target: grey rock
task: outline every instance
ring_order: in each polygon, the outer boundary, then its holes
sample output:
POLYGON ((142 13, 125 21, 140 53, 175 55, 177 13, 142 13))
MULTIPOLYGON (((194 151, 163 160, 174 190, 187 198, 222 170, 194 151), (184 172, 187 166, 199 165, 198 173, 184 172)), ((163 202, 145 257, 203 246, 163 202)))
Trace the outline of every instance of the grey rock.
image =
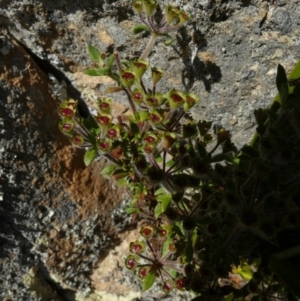
MULTIPOLYGON (((54 109, 42 119, 38 117, 41 110, 49 101, 53 101, 53 108, 62 100, 69 96, 70 83, 75 86, 80 84, 75 75, 76 71, 89 67, 90 61, 85 47, 90 43, 108 53, 118 50, 125 58, 139 56, 148 37, 140 35, 135 41, 130 34, 131 22, 138 22, 129 5, 130 1, 104 0, 76 1, 64 0, 60 1, 44 0, 13 1, 1 0, 0 5, 0 27, 5 30, 0 35, 0 72, 9 70, 9 78, 29 78, 28 64, 37 65, 37 61, 25 59, 30 55, 9 35, 12 35, 39 58, 47 61, 58 70, 49 80, 48 75, 55 71, 44 68, 39 77, 49 85, 49 92, 36 85, 30 85, 26 88, 0 80, 0 171, 0 201, 0 258, 7 259, 4 269, 0 264, 1 298, 8 297, 22 301, 33 300, 23 283, 22 277, 32 265, 40 264, 41 256, 33 253, 32 244, 40 236, 40 232, 54 228, 54 220, 66 231, 66 238, 75 240, 74 246, 79 248, 86 242, 89 246, 88 251, 92 250, 92 254, 86 259, 88 263, 96 263, 102 248, 108 247, 111 240, 102 233, 95 233, 95 226, 101 219, 100 215, 86 220, 86 227, 82 224, 68 227, 68 220, 78 218, 77 207, 58 179, 55 185, 46 186, 45 174, 52 172, 51 160, 55 157, 55 151, 50 146, 56 138, 54 134, 57 118, 54 109), (57 209, 40 213, 39 208, 41 200, 57 200, 57 209), (34 123, 24 126, 24 114, 32 114, 34 123), (36 105, 29 111, 27 105, 28 98, 36 105), (31 183, 36 177, 40 180, 35 186, 31 183)), ((167 48, 160 39, 149 56, 152 64, 166 69, 166 77, 160 84, 160 89, 167 91, 171 88, 182 89, 182 85, 200 96, 202 101, 193 109, 192 114, 198 119, 208 119, 229 129, 233 135, 233 139, 239 147, 248 142, 255 130, 253 112, 255 108, 268 106, 277 92, 274 83, 277 64, 281 63, 289 71, 299 58, 300 4, 298 0, 278 0, 273 2, 260 0, 244 1, 234 0, 216 4, 209 0, 191 1, 175 0, 175 4, 189 11, 193 20, 175 36, 174 46, 167 48)), ((124 213, 127 199, 111 215, 117 230, 122 231, 131 221, 124 213)), ((86 274, 82 273, 78 276, 79 285, 72 279, 65 279, 71 286, 78 286, 83 290, 88 290, 90 283, 86 274)), ((68 278, 67 274, 63 265, 52 269, 68 278)), ((83 263, 77 269, 86 273, 90 266, 83 263)), ((72 253, 71 258, 77 264, 78 255, 72 253)), ((150 296, 142 300, 157 300, 158 298, 150 296)), ((125 97, 120 97, 120 102, 127 105, 125 97)), ((104 82, 100 87, 100 92, 107 88, 104 82)))

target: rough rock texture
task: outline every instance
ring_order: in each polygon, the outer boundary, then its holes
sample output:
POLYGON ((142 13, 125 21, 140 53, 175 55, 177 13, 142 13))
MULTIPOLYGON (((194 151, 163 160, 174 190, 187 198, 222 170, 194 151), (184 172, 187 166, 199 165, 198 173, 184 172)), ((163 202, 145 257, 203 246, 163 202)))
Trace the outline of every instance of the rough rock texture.
MULTIPOLYGON (((90 63, 86 49, 87 44, 92 44, 108 54, 118 50, 123 58, 131 58, 140 54, 148 38, 146 34, 133 38, 129 30, 139 21, 130 8, 130 1, 24 0, 1 0, 0 5, 0 139, 0 297, 6 300, 72 300, 81 298, 77 292, 86 292, 96 288, 89 300, 120 300, 125 297, 129 300, 160 300, 165 297, 155 290, 142 296, 139 292, 139 283, 122 270, 122 261, 126 247, 118 244, 121 240, 126 244, 126 234, 118 234, 128 222, 120 205, 125 196, 109 182, 102 180, 99 174, 104 162, 96 162, 86 169, 82 160, 82 152, 73 148, 57 129, 58 118, 56 109, 60 100, 70 97, 80 99, 82 115, 88 112, 83 100, 92 108, 94 94, 99 95, 114 82, 105 77, 95 78, 85 76, 81 73, 90 63)), ((201 96, 201 102, 192 112, 197 118, 210 120, 232 131, 234 141, 240 146, 248 142, 254 130, 253 109, 268 106, 276 92, 274 82, 277 64, 281 63, 289 71, 299 58, 300 30, 300 4, 298 0, 189 0, 176 0, 172 2, 191 13, 191 22, 175 35, 173 47, 166 47, 160 39, 149 56, 152 64, 166 70, 166 77, 159 85, 164 92, 173 87, 179 89, 183 86, 201 96)), ((119 95, 117 99, 116 112, 122 111, 126 105, 125 96, 119 95)), ((177 300, 188 300, 187 296, 176 295, 177 300)))

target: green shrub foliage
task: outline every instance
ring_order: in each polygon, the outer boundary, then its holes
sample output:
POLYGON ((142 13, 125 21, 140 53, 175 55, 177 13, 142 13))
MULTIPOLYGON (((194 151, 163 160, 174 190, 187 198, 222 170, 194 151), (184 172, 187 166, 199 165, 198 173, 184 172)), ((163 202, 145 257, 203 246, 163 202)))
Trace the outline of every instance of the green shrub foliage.
POLYGON ((170 44, 172 39, 169 33, 180 28, 189 18, 187 13, 172 6, 164 7, 161 21, 153 17, 159 4, 154 0, 136 0, 131 3, 143 24, 133 28, 133 35, 148 30, 151 34, 150 41, 141 57, 131 61, 120 60, 118 52, 108 57, 90 44, 88 50, 94 66, 84 73, 93 76, 109 76, 116 82, 116 86, 107 89, 106 93, 126 93, 131 110, 130 114, 112 116, 112 99, 104 96, 98 100, 98 114, 85 119, 78 116, 76 100, 67 100, 61 104, 58 110, 62 118, 58 128, 70 139, 71 144, 85 149, 84 162, 89 166, 96 158, 103 157, 108 161, 101 173, 105 177, 117 181, 126 188, 131 200, 127 212, 141 217, 144 225, 140 231, 141 239, 131 243, 125 264, 128 269, 136 271, 142 282, 142 290, 148 290, 155 281, 160 282, 164 293, 174 289, 194 291, 197 296, 193 300, 256 300, 295 299, 300 296, 300 156, 300 63, 298 63, 288 79, 283 67, 279 64, 276 83, 279 92, 269 109, 258 108, 254 113, 257 124, 256 133, 250 143, 237 150, 232 141, 229 131, 221 127, 213 134, 211 121, 197 121, 189 114, 189 110, 198 103, 199 99, 195 94, 172 89, 168 91, 157 91, 156 86, 165 73, 157 66, 151 66, 146 59, 157 36, 166 37, 166 44, 170 44), (223 285, 229 273, 240 273, 246 284, 238 289, 231 284, 223 285), (145 83, 144 72, 151 72, 152 80, 145 83))

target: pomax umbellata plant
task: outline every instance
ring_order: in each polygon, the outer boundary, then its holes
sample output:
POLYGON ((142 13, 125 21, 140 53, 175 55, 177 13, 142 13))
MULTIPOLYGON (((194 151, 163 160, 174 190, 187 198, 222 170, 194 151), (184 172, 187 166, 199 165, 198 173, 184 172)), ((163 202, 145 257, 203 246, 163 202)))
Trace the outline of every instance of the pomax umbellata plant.
POLYGON ((279 92, 269 109, 256 109, 254 113, 257 124, 256 133, 250 143, 238 150, 233 143, 229 131, 223 128, 218 129, 216 133, 212 133, 212 121, 196 121, 189 113, 190 109, 198 103, 199 99, 194 93, 172 89, 168 91, 157 91, 157 84, 165 74, 158 66, 150 66, 147 58, 158 36, 165 36, 167 45, 173 42, 169 33, 177 30, 190 19, 186 12, 170 5, 164 6, 161 20, 156 15, 158 4, 156 0, 134 0, 131 5, 143 23, 132 30, 134 35, 146 30, 150 32, 150 40, 140 58, 129 61, 121 60, 117 52, 108 57, 90 44, 88 49, 94 67, 84 72, 92 76, 110 76, 117 85, 106 89, 106 93, 126 93, 132 114, 112 116, 112 98, 102 96, 98 101, 98 114, 84 119, 77 114, 77 100, 65 100, 57 110, 62 118, 59 127, 61 132, 68 136, 73 146, 85 148, 84 163, 89 166, 97 157, 104 157, 108 163, 102 171, 103 176, 114 179, 127 188, 131 201, 127 213, 137 215, 143 220, 140 240, 131 242, 128 256, 124 262, 128 270, 135 270, 143 282, 142 289, 147 291, 156 280, 161 283, 164 293, 174 289, 194 291, 197 296, 192 300, 297 300, 300 296, 300 116, 300 60, 288 79, 282 65, 278 66, 276 84, 279 92), (237 270, 247 280, 247 284, 238 289, 230 285, 222 285, 222 279, 237 270), (149 69, 151 73, 151 81, 146 83, 143 76, 149 69))

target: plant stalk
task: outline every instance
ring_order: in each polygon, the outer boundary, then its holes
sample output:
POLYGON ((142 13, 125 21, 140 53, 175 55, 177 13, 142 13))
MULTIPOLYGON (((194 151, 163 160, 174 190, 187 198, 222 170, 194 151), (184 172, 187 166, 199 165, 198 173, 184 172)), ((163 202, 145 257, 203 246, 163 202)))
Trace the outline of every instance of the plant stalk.
POLYGON ((151 36, 146 47, 143 52, 140 58, 141 59, 146 59, 151 51, 155 43, 157 36, 157 34, 153 32, 152 32, 151 36))

